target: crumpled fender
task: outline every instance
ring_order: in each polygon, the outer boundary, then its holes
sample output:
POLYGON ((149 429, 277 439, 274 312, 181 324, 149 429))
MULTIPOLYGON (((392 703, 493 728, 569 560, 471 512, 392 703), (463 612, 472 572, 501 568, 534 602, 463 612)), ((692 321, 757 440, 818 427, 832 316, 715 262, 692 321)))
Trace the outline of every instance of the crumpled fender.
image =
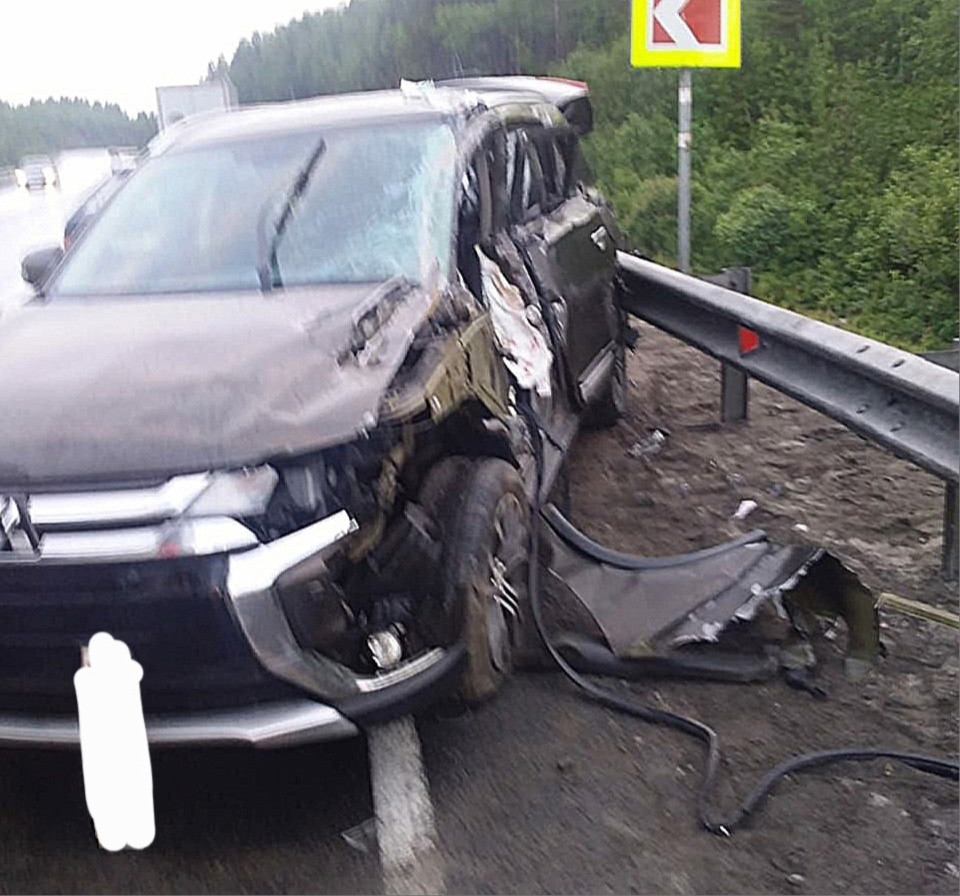
POLYGON ((844 618, 848 629, 847 668, 853 673, 880 657, 879 624, 873 594, 836 558, 817 547, 778 545, 760 529, 723 544, 688 554, 649 558, 620 553, 601 546, 574 527, 552 504, 543 509, 546 570, 551 586, 584 606, 616 657, 634 659, 661 655, 690 642, 716 641, 731 621, 752 619, 763 604, 771 600, 781 613, 787 615, 802 635, 809 634, 812 617, 844 618))

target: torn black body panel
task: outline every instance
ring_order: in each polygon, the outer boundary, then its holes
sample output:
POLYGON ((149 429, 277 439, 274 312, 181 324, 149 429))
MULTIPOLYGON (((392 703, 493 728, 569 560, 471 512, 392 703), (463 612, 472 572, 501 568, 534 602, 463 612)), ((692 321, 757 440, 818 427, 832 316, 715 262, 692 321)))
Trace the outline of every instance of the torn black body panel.
POLYGON ((770 541, 761 530, 705 550, 673 557, 642 558, 606 550, 573 527, 552 504, 543 510, 543 536, 547 545, 547 572, 551 585, 586 609, 615 656, 622 660, 662 656, 687 643, 716 641, 731 621, 752 619, 762 604, 772 600, 803 633, 810 614, 845 618, 849 632, 848 659, 867 662, 879 656, 877 618, 871 593, 834 558, 817 547, 783 546, 770 541))

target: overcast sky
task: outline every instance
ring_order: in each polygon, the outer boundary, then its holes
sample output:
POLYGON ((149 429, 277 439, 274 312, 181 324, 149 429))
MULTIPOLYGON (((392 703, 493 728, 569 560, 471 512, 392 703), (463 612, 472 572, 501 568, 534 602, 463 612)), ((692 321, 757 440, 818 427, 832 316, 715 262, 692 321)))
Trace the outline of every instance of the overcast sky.
POLYGON ((264 33, 307 12, 340 5, 342 0, 89 0, 48 0, 44 2, 11 0, 5 6, 0 23, 0 99, 19 105, 35 98, 68 96, 117 103, 129 114, 156 110, 154 89, 158 86, 197 83, 206 73, 207 64, 223 54, 229 62, 239 41, 257 31, 264 33))

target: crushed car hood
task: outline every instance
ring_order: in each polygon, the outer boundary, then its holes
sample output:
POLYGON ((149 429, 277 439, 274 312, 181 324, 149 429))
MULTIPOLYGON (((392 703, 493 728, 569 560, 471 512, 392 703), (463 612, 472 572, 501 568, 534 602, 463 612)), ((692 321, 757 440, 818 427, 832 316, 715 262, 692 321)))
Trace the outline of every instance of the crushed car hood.
POLYGON ((121 481, 250 464, 281 455, 293 455, 348 440, 375 422, 381 395, 402 363, 416 328, 431 309, 431 294, 398 281, 373 284, 301 288, 263 296, 257 293, 108 299, 56 299, 44 304, 35 302, 5 316, 0 327, 0 486, 25 487, 45 483, 121 481))

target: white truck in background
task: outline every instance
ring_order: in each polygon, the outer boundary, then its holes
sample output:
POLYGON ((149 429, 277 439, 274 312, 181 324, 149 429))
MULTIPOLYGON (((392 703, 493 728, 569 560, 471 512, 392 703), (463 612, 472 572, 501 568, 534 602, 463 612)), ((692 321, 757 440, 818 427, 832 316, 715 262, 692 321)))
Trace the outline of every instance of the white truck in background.
POLYGON ((162 131, 179 120, 201 112, 235 109, 239 105, 236 87, 225 72, 220 72, 210 80, 194 85, 156 87, 159 129, 162 131))

